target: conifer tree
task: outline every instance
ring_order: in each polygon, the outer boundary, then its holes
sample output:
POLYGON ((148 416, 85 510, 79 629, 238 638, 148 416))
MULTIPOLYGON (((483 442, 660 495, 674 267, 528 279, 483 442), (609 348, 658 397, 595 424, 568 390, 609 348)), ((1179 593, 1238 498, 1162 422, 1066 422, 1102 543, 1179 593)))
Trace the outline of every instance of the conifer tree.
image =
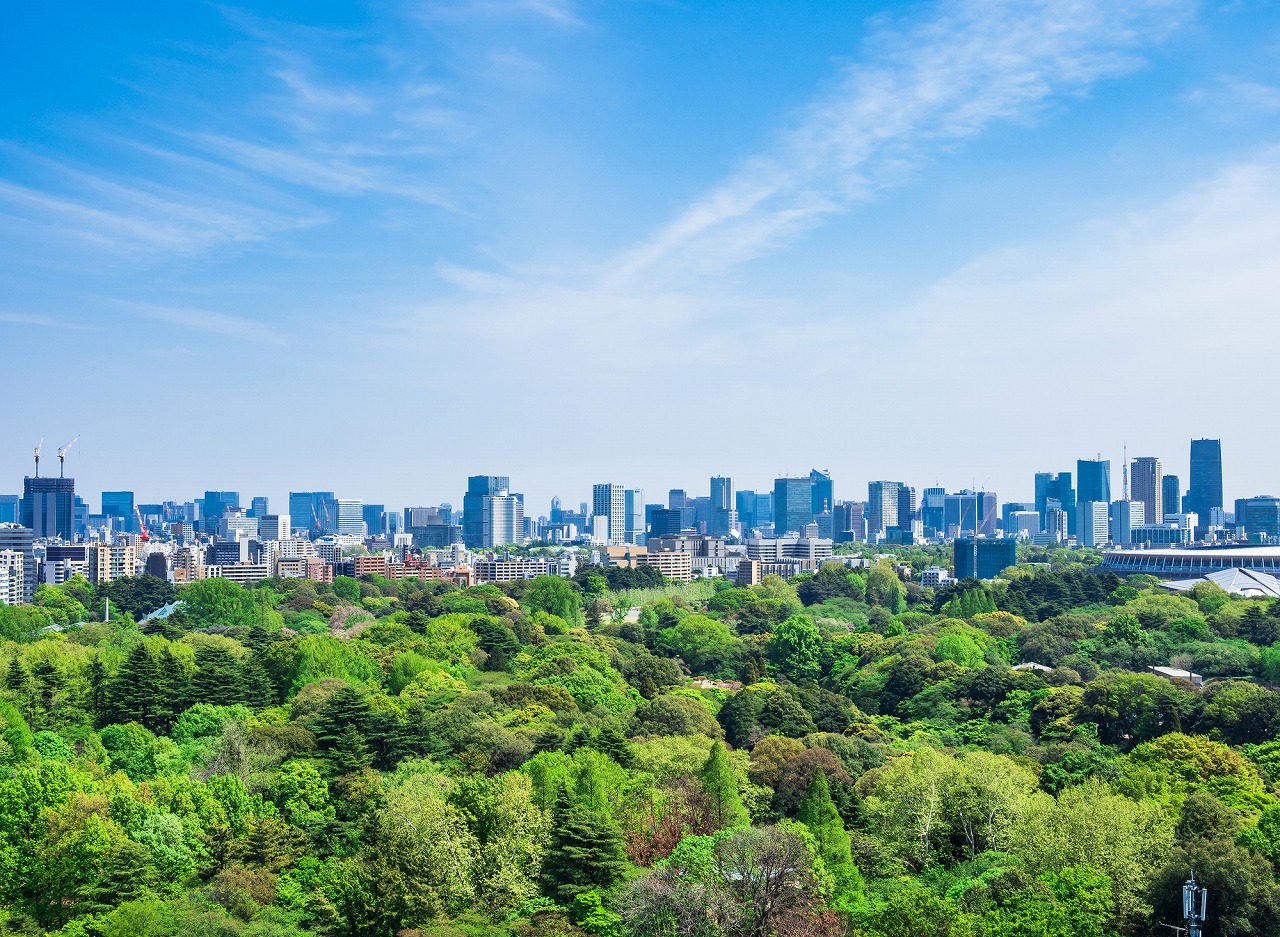
POLYGON ((605 813, 576 802, 562 783, 555 803, 552 841, 543 869, 543 877, 549 891, 559 900, 570 901, 577 895, 595 889, 607 889, 621 879, 627 867, 623 834, 611 818, 605 813))
POLYGON ((819 769, 814 775, 797 811, 797 820, 807 828, 816 842, 817 852, 835 882, 837 899, 846 905, 860 898, 863 884, 861 875, 852 859, 850 837, 832 800, 825 772, 819 769))
POLYGON ((711 801, 714 821, 718 829, 749 825, 749 818, 738 791, 737 780, 729 764, 725 745, 717 740, 712 746, 700 775, 700 782, 711 801))

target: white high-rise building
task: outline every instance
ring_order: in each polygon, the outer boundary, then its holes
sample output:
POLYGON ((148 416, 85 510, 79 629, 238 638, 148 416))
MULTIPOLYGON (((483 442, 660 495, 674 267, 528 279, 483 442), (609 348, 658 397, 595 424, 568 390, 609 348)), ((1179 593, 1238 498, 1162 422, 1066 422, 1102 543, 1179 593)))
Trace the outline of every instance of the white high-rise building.
POLYGON ((257 518, 259 539, 265 542, 287 540, 291 538, 290 515, 286 514, 266 514, 257 518))
POLYGON ((504 491, 502 494, 483 496, 481 500, 481 511, 482 517, 480 546, 486 548, 525 543, 523 503, 520 498, 504 491))
POLYGON ((336 499, 337 513, 335 532, 340 535, 349 535, 364 537, 366 533, 366 529, 363 518, 363 502, 358 499, 340 499, 336 499))
POLYGON ((608 518, 608 543, 612 545, 623 545, 626 541, 626 492, 622 485, 606 483, 593 485, 593 516, 608 518))
POLYGON ((25 575, 25 557, 23 553, 12 549, 0 550, 0 604, 11 606, 21 605, 24 599, 25 575))
POLYGON ((645 523, 644 494, 642 489, 625 489, 625 537, 628 544, 645 544, 646 527, 645 523))
POLYGON ((1087 501, 1079 504, 1077 508, 1077 534, 1079 545, 1087 547, 1103 547, 1109 542, 1109 505, 1102 501, 1087 501))

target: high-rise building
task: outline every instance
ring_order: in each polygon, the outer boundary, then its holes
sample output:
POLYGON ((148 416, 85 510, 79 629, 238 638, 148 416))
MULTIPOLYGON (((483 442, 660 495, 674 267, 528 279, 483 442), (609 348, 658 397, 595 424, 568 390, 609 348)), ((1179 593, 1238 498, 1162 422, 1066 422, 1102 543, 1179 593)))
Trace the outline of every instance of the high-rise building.
POLYGON ((18 523, 21 515, 21 496, 14 494, 0 494, 0 523, 18 523))
POLYGON ((1078 506, 1077 537, 1080 545, 1086 547, 1101 547, 1107 544, 1109 540, 1109 504, 1098 501, 1081 501, 1078 506))
POLYGON ((265 514, 257 519, 259 539, 263 541, 282 541, 291 539, 290 516, 286 515, 265 514))
POLYGON ((739 523, 735 492, 732 477, 715 476, 710 479, 710 515, 708 527, 708 534, 723 537, 738 529, 739 523))
POLYGON ((689 499, 685 490, 681 489, 672 489, 669 491, 668 508, 673 509, 681 509, 688 506, 689 499))
POLYGON ((1118 500, 1112 503, 1110 511, 1110 534, 1111 542, 1118 546, 1127 546, 1133 543, 1132 532, 1135 527, 1141 527, 1146 523, 1145 512, 1145 506, 1142 502, 1118 500))
POLYGON ((15 606, 23 603, 26 558, 24 554, 12 549, 0 549, 0 605, 15 606))
POLYGON ((0 523, 0 550, 15 551, 23 556, 23 579, 20 591, 20 604, 29 604, 33 598, 37 583, 37 573, 33 545, 33 532, 30 528, 16 524, 0 523))
POLYGON ((254 518, 260 518, 266 515, 270 512, 269 505, 269 499, 265 496, 256 496, 251 499, 251 505, 247 515, 254 518))
POLYGON ((629 544, 645 544, 646 530, 644 494, 642 489, 626 489, 624 493, 625 541, 629 544))
POLYGON ((101 497, 102 515, 131 520, 134 514, 134 493, 130 491, 103 491, 101 497))
POLYGON ((898 491, 898 500, 897 519, 899 528, 908 528, 916 518, 918 506, 916 489, 912 486, 902 485, 898 491))
POLYGON ((864 542, 867 538, 865 511, 865 505, 861 502, 854 501, 837 503, 833 512, 832 527, 832 539, 836 542, 864 542))
POLYGON ((365 530, 363 518, 363 503, 358 499, 336 499, 336 518, 335 533, 342 535, 350 535, 361 536, 365 535, 365 530))
POLYGON ((508 495, 510 484, 510 476, 498 476, 480 475, 468 477, 468 486, 463 501, 463 538, 466 545, 472 547, 478 547, 490 545, 485 543, 485 526, 484 499, 488 497, 500 497, 508 495))
POLYGON ((510 545, 519 545, 525 541, 525 530, 522 499, 516 495, 510 494, 504 489, 497 489, 502 493, 484 496, 481 500, 482 521, 481 526, 481 547, 489 548, 510 545))
POLYGON ((812 492, 812 513, 816 515, 824 511, 833 511, 835 505, 833 480, 829 472, 812 469, 809 476, 813 483, 812 492))
POLYGON ((1190 472, 1186 511, 1197 513, 1203 526, 1210 524, 1214 509, 1224 508, 1221 445, 1219 439, 1193 439, 1190 444, 1190 472))
POLYGON ((1016 564, 1017 539, 1013 537, 987 538, 978 538, 975 547, 974 538, 962 537, 954 541, 953 558, 954 572, 957 579, 973 578, 984 579, 995 578, 1001 571, 1016 564), (975 570, 975 551, 977 564, 975 570))
POLYGON ((232 491, 206 491, 201 502, 201 531, 208 533, 216 533, 221 518, 229 510, 236 510, 240 508, 240 497, 238 492, 232 491))
POLYGON ((682 513, 680 509, 675 509, 659 507, 650 512, 650 537, 655 538, 679 535, 682 529, 682 513))
POLYGON ((996 492, 975 492, 964 488, 959 492, 946 495, 944 503, 944 515, 946 534, 950 536, 976 532, 984 536, 994 536, 996 532, 998 516, 996 492))
POLYGON ((336 499, 332 491, 326 492, 289 492, 289 515, 293 524, 297 527, 307 529, 313 538, 334 533, 337 525, 337 508, 336 499))
POLYGON ((386 533, 385 517, 386 511, 384 504, 364 504, 362 508, 362 518, 365 524, 368 536, 380 536, 386 533))
POLYGON ((1071 472, 1054 473, 1050 472, 1038 472, 1035 476, 1035 506, 1041 517, 1043 530, 1048 531, 1047 514, 1051 501, 1056 502, 1053 506, 1067 513, 1068 521, 1068 532, 1074 534, 1076 497, 1071 472))
POLYGON ((945 533, 945 504, 946 492, 944 488, 937 487, 923 489, 920 505, 920 511, 922 524, 926 531, 940 532, 945 533))
MULTIPOLYGON (((1164 475, 1162 479, 1162 497, 1163 509, 1166 515, 1172 515, 1181 513, 1182 498, 1179 475, 1164 475)), ((1162 517, 1159 522, 1164 522, 1162 517)))
POLYGON ((593 500, 592 513, 594 517, 608 518, 607 542, 613 545, 623 545, 626 541, 626 505, 625 490, 622 485, 610 483, 593 485, 593 500))
POLYGON ((877 542, 885 537, 889 528, 898 527, 899 491, 903 486, 900 482, 881 480, 868 483, 867 537, 869 541, 877 542))
POLYGON ((1159 524, 1163 522, 1164 511, 1163 488, 1163 477, 1161 461, 1154 457, 1140 457, 1133 460, 1131 468, 1131 499, 1144 502, 1144 512, 1148 524, 1159 524))
POLYGON ((788 533, 799 533, 813 520, 813 477, 804 477, 783 477, 775 479, 773 496, 774 527, 778 537, 788 533))
POLYGON ((1092 502, 1101 502, 1109 504, 1111 497, 1109 460, 1077 460, 1077 503, 1092 502))
POLYGON ((1275 538, 1280 537, 1280 499, 1269 495, 1260 495, 1253 498, 1235 500, 1235 522, 1237 526, 1243 526, 1248 537, 1252 538, 1256 537, 1275 538))
POLYGON ((36 539, 60 537, 70 542, 76 531, 74 478, 33 476, 24 478, 24 494, 20 509, 22 526, 29 528, 36 539))

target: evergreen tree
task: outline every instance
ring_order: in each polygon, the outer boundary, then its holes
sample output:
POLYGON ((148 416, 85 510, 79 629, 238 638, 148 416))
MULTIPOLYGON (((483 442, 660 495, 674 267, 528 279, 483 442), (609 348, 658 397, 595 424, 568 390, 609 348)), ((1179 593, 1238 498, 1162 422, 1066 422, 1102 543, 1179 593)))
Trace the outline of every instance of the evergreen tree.
POLYGON ((102 724, 120 724, 135 721, 152 731, 161 728, 166 721, 170 701, 166 697, 166 689, 162 684, 157 660, 147 643, 139 643, 132 648, 115 676, 111 679, 100 710, 102 724))
POLYGON ((558 900, 569 901, 579 894, 595 889, 607 889, 621 879, 627 867, 623 834, 611 818, 605 813, 574 802, 566 785, 562 784, 555 805, 552 841, 543 869, 543 877, 548 889, 558 900))
POLYGON ((861 875, 852 859, 850 838, 831 796, 825 772, 821 768, 815 772, 797 812, 797 820, 805 826, 814 838, 817 852, 835 882, 837 899, 846 905, 860 897, 863 885, 861 875))
POLYGON ((353 725, 347 725, 325 754, 336 774, 346 774, 358 772, 372 764, 373 756, 363 734, 353 725))
POLYGON ((167 733, 179 715, 189 706, 189 682, 185 667, 172 653, 167 643, 158 657, 157 674, 159 701, 157 708, 160 720, 160 729, 167 733))
POLYGON ((245 702, 245 691, 240 662, 224 647, 199 647, 196 654, 196 671, 190 683, 187 699, 190 704, 205 703, 216 705, 229 705, 245 702))
POLYGON ((634 756, 632 752, 630 742, 618 724, 610 723, 602 727, 597 734, 592 744, 595 749, 610 756, 620 765, 625 768, 634 765, 634 756))
POLYGON ((106 723, 103 717, 108 698, 108 678, 105 666, 100 657, 96 655, 90 665, 89 674, 90 689, 89 700, 89 705, 95 720, 95 724, 100 727, 106 723))
POLYGON ((714 822, 719 830, 749 824, 749 818, 738 791, 737 780, 728 762, 726 749, 722 742, 716 741, 712 747, 700 775, 700 782, 711 801, 714 822))
POLYGON ((240 676, 243 689, 243 702, 255 709, 267 708, 278 703, 278 691, 255 651, 243 661, 240 668, 240 676))

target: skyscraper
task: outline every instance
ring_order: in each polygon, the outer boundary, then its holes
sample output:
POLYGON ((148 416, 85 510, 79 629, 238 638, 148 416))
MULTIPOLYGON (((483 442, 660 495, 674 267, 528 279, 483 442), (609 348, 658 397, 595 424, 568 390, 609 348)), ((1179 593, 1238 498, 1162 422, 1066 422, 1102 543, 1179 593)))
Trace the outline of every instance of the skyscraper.
POLYGON ((1162 523, 1164 515, 1163 486, 1163 477, 1161 461, 1154 457, 1140 457, 1133 460, 1131 471, 1131 499, 1144 503, 1144 516, 1148 519, 1148 523, 1162 523))
MULTIPOLYGON (((1164 475, 1162 481, 1162 492, 1163 508, 1166 515, 1177 514, 1181 512, 1182 498, 1181 494, 1180 479, 1178 475, 1164 475)), ((1162 517, 1159 522, 1164 522, 1162 517)))
POLYGON ((248 514, 249 517, 260 518, 270 513, 269 504, 269 499, 265 496, 256 496, 251 499, 251 505, 248 514))
POLYGON ((1040 472, 1035 474, 1035 506, 1041 517, 1043 531, 1048 530, 1047 513, 1050 501, 1057 502, 1054 506, 1066 512, 1068 520, 1068 531, 1074 533, 1076 519, 1075 515, 1076 495, 1072 482, 1072 475, 1068 472, 1055 473, 1049 472, 1040 472))
POLYGON ((905 529, 910 527, 913 520, 915 520, 918 507, 916 488, 904 485, 899 486, 898 497, 898 505, 897 518, 899 527, 905 529))
POLYGON ((463 501, 463 533, 464 543, 470 547, 480 547, 490 545, 485 543, 486 521, 484 506, 484 498, 505 496, 509 493, 510 481, 509 476, 494 476, 482 475, 468 477, 468 485, 463 501))
POLYGON ((1223 491, 1221 444, 1219 439, 1193 439, 1190 444, 1190 469, 1187 511, 1199 515, 1201 525, 1209 525, 1213 508, 1224 507, 1223 491))
POLYGON ((1110 480, 1110 460, 1077 460, 1077 503, 1098 502, 1109 503, 1111 499, 1110 480))
POLYGON ((1086 547, 1102 547, 1109 541, 1109 504, 1097 501, 1081 501, 1078 506, 1078 518, 1077 527, 1079 545, 1086 547))
POLYGON ((803 477, 783 477, 775 479, 773 505, 776 535, 781 536, 789 532, 798 533, 813 520, 813 479, 808 476, 803 477))
POLYGON ((710 513, 708 533, 717 536, 726 536, 740 526, 732 477, 715 476, 710 479, 710 513))
POLYGON ((644 544, 646 529, 644 495, 643 489, 626 489, 624 493, 625 539, 627 544, 644 544))
POLYGON ((809 476, 813 483, 812 494, 812 513, 816 515, 823 511, 833 511, 835 505, 833 480, 829 472, 812 469, 809 476))
POLYGON ((336 515, 335 532, 339 534, 361 536, 365 531, 363 517, 363 505, 359 499, 336 499, 336 515))
POLYGON ((222 516, 230 509, 240 509, 240 497, 238 492, 232 491, 206 491, 201 502, 201 531, 208 533, 215 533, 222 516))
POLYGON ((366 528, 368 536, 379 536, 386 533, 385 512, 385 504, 364 504, 362 508, 362 515, 366 528))
POLYGON ((626 501, 625 490, 622 485, 610 483, 593 485, 593 501, 592 512, 594 517, 604 517, 608 519, 608 540, 610 544, 618 545, 626 543, 626 501))
POLYGON ((0 523, 18 523, 21 515, 21 496, 15 494, 11 495, 0 495, 0 523))
POLYGON ((884 536, 888 528, 899 526, 898 512, 899 506, 899 489, 903 486, 900 482, 881 480, 868 483, 867 537, 869 541, 877 541, 884 536))
POLYGON ((326 492, 289 492, 289 515, 294 526, 306 528, 313 537, 336 532, 337 512, 336 500, 332 491, 326 492))
POLYGON ((101 497, 102 515, 125 519, 132 519, 134 512, 134 493, 130 491, 103 491, 101 497))
POLYGON ((937 487, 923 489, 920 507, 921 519, 924 529, 945 533, 945 504, 946 492, 944 488, 937 487))
POLYGON ((75 528, 75 505, 74 478, 33 476, 24 478, 24 493, 21 505, 21 523, 23 527, 29 528, 36 539, 59 537, 69 541, 73 539, 75 528))

